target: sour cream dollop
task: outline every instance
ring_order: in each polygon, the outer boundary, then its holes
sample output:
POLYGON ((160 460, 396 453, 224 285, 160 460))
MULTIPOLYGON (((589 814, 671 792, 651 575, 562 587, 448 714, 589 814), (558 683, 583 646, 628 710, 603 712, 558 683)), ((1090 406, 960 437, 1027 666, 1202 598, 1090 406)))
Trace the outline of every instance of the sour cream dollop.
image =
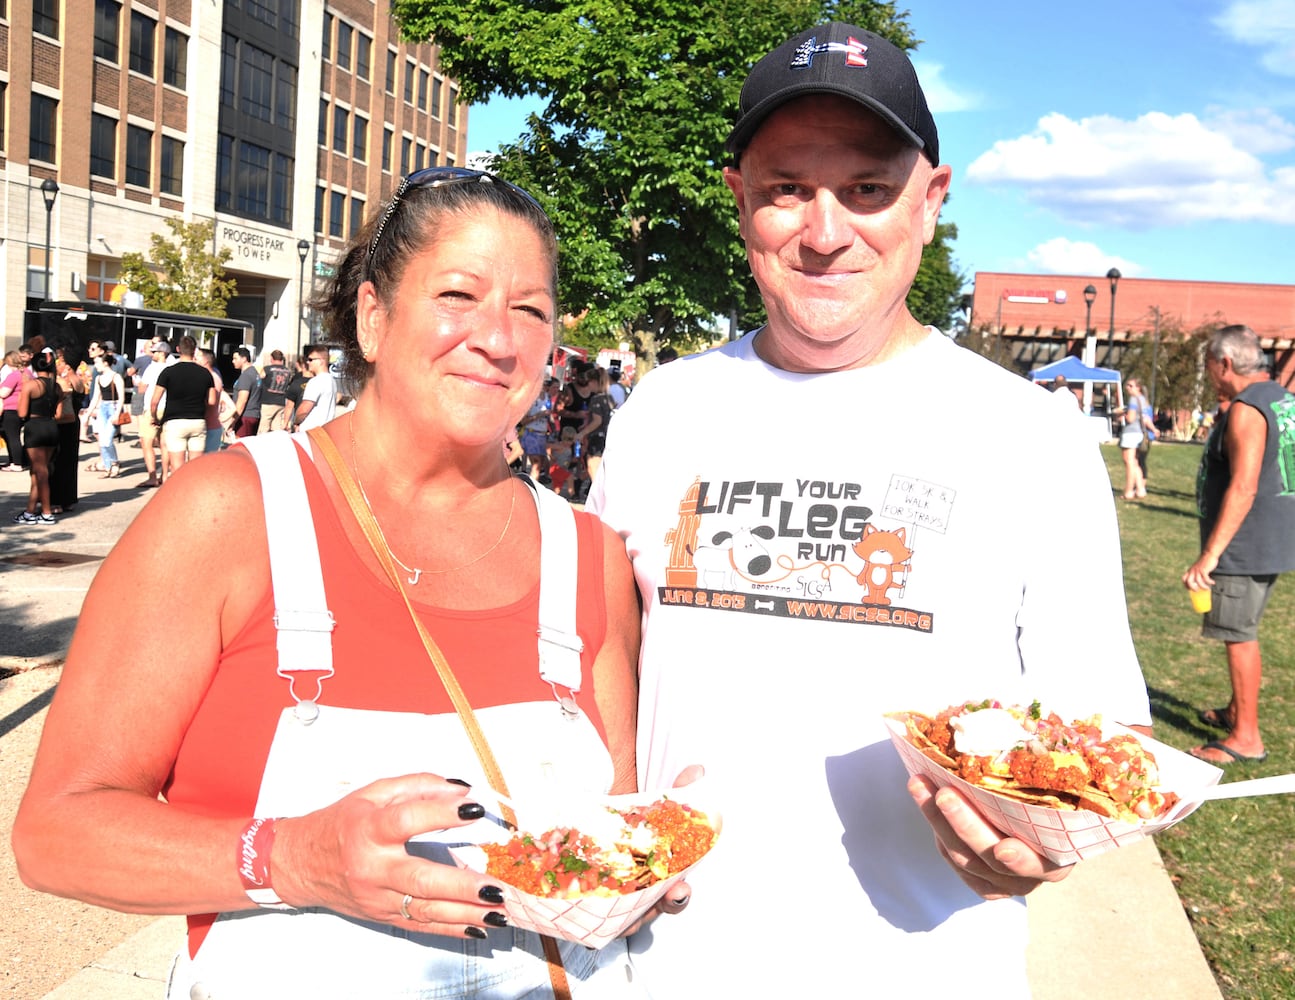
POLYGON ((950 726, 954 733, 953 747, 960 753, 975 756, 994 756, 1029 740, 1033 737, 1008 710, 999 708, 985 708, 950 718, 950 726))

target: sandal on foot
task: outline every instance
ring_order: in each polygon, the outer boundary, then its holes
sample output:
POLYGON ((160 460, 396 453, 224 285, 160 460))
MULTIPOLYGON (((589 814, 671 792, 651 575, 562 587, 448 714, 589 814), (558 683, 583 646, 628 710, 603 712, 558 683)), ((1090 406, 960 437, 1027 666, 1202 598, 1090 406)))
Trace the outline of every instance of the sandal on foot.
POLYGON ((109 468, 107 475, 108 478, 117 478, 120 474, 120 466, 115 464, 109 468))
POLYGON ((1229 731, 1233 728, 1229 704, 1221 707, 1202 710, 1198 713, 1198 718, 1203 724, 1211 727, 1229 731))
POLYGON ((41 524, 53 524, 57 523, 56 517, 48 514, 40 514, 37 519, 41 524))
POLYGON ((1248 756, 1234 750, 1220 741, 1215 740, 1189 751, 1193 757, 1218 766, 1226 766, 1232 763, 1260 763, 1266 761, 1269 754, 1265 751, 1255 756, 1248 756), (1231 759, 1220 761, 1203 755, 1199 752, 1208 750, 1219 751, 1231 759))

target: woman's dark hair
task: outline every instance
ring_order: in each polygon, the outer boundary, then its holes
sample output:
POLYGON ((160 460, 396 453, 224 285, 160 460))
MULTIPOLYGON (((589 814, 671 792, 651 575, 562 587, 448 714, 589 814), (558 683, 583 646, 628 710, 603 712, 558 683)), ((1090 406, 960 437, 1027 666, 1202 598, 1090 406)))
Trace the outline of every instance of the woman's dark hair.
POLYGON ((34 354, 31 361, 32 370, 39 375, 42 374, 53 373, 56 369, 56 360, 53 352, 42 350, 34 354))
POLYGON ((107 367, 111 368, 116 362, 116 358, 114 354, 104 351, 97 360, 102 360, 107 367))
POLYGON ((386 206, 370 218, 349 247, 331 282, 311 303, 311 307, 322 314, 328 342, 343 349, 342 377, 358 391, 371 375, 372 365, 364 359, 356 331, 356 308, 358 292, 363 282, 371 280, 385 309, 394 306, 394 296, 409 260, 435 245, 443 220, 451 216, 463 216, 487 206, 528 223, 541 239, 556 286, 557 243, 552 224, 539 206, 525 193, 497 179, 493 182, 411 185, 400 197, 400 201, 388 219, 386 206), (380 225, 381 232, 370 258, 370 248, 380 225))

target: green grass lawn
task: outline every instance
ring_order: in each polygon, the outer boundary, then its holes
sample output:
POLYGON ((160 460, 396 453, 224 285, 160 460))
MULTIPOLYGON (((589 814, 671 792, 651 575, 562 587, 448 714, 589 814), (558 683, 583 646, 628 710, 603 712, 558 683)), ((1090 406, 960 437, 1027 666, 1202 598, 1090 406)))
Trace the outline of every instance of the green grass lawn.
MULTIPOLYGON (((1186 820, 1157 837, 1157 843, 1204 952, 1227 999, 1276 1000, 1295 997, 1295 794, 1208 802, 1186 820)), ((1157 739, 1185 750, 1221 735, 1198 722, 1197 710, 1227 704, 1230 694, 1223 643, 1200 637, 1200 618, 1192 612, 1180 576, 1199 554, 1199 523, 1195 513, 1194 482, 1201 451, 1200 445, 1160 443, 1150 454, 1149 497, 1133 503, 1117 499, 1130 623, 1149 691, 1157 739)), ((1295 581, 1293 573, 1280 579, 1264 617, 1260 637, 1264 666, 1260 723, 1269 758, 1263 764, 1229 765, 1225 781, 1295 771, 1295 581)), ((1124 483, 1122 461, 1115 446, 1102 447, 1117 495, 1124 483)))

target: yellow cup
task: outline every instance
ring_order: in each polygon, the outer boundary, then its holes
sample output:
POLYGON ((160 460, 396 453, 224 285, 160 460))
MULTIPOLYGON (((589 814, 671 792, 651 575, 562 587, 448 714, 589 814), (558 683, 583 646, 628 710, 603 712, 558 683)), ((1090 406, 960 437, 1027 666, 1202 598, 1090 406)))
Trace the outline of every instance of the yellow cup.
POLYGON ((1189 593, 1193 609, 1196 613, 1203 614, 1208 613, 1212 607, 1212 591, 1209 589, 1191 589, 1189 593))

